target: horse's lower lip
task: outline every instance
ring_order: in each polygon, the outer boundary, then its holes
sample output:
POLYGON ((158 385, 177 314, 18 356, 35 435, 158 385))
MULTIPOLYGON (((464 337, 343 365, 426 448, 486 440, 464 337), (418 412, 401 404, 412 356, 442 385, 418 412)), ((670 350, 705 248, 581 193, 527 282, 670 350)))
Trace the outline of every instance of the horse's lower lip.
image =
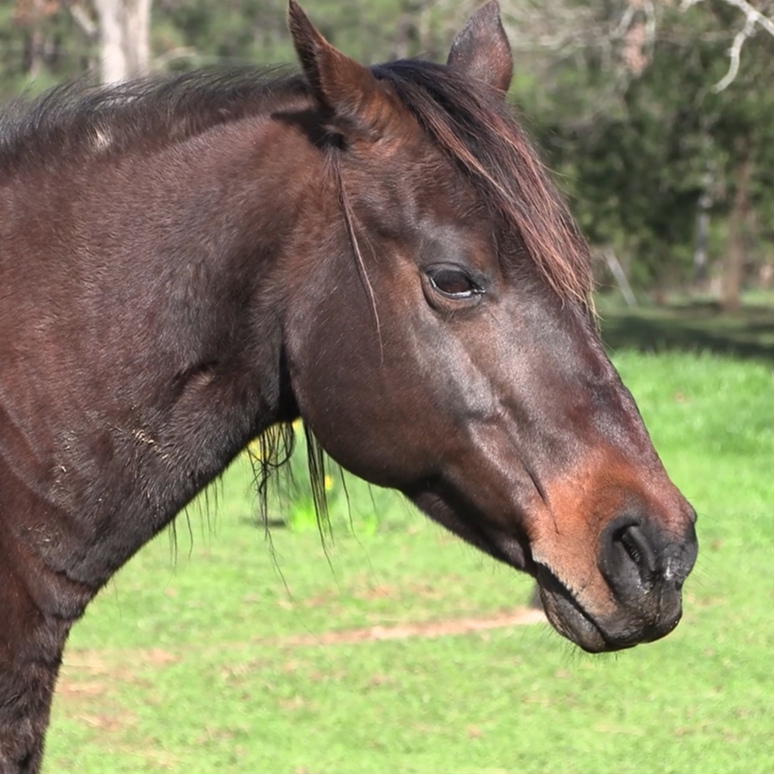
POLYGON ((547 617, 556 630, 581 648, 591 653, 596 653, 615 650, 628 647, 635 644, 616 645, 610 642, 593 620, 570 598, 541 588, 541 599, 547 617))
POLYGON ((640 641, 634 640, 620 640, 607 637, 592 618, 587 615, 583 610, 576 608, 568 609, 561 618, 549 613, 552 609, 547 603, 546 597, 542 597, 547 616, 556 629, 581 648, 590 653, 608 652, 632 648, 640 641))
POLYGON ((541 599, 547 617, 556 630, 583 649, 591 653, 610 652, 634 647, 640 643, 655 639, 658 635, 651 637, 637 628, 615 634, 604 629, 579 603, 561 582, 546 568, 539 566, 537 576, 541 590, 541 599))

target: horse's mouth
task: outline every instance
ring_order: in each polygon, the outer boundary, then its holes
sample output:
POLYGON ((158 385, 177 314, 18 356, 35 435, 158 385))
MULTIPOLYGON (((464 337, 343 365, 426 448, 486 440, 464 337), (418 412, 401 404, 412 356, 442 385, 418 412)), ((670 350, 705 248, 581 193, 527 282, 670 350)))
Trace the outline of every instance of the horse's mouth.
MULTIPOLYGON (((610 647, 601 630, 570 593, 551 572, 541 567, 537 574, 540 590, 541 601, 548 620, 557 631, 586 651, 596 653, 612 650, 618 647, 610 647)), ((627 648, 627 644, 618 648, 627 648)))
POLYGON ((494 543, 497 548, 487 547, 490 553, 517 569, 528 573, 536 579, 539 586, 541 601, 548 620, 559 633, 586 651, 596 653, 631 647, 637 644, 611 645, 592 617, 588 615, 566 587, 544 566, 538 564, 533 560, 529 542, 511 537, 500 536, 494 543))
POLYGON ((653 619, 624 611, 620 615, 601 619, 590 614, 548 568, 538 565, 536 573, 541 599, 547 618, 556 630, 587 652, 594 653, 618 651, 656 640, 666 635, 676 627, 680 619, 680 604, 673 614, 653 619))
POLYGON ((492 555, 516 569, 527 573, 535 578, 539 586, 541 601, 547 618, 553 627, 562 635, 586 651, 596 653, 624 649, 636 645, 639 640, 617 643, 608 638, 592 617, 583 608, 572 594, 548 568, 534 561, 529 541, 523 538, 511 535, 500 534, 478 544, 492 555))

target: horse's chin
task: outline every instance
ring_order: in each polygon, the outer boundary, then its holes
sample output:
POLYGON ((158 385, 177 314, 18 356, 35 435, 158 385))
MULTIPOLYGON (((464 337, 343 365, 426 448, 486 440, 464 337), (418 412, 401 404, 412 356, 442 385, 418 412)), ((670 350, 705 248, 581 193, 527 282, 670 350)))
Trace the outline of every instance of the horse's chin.
POLYGON ((617 646, 609 643, 593 620, 578 604, 565 588, 557 589, 540 586, 540 596, 544 611, 548 620, 557 631, 584 650, 591 653, 598 653, 626 648, 633 644, 617 646))

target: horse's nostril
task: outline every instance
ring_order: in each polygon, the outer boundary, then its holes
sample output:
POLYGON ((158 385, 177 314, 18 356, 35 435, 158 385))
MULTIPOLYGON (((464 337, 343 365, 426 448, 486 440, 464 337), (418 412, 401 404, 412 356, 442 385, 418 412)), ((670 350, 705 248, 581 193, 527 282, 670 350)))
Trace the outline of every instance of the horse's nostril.
POLYGON ((650 542, 639 525, 630 525, 620 532, 618 539, 629 557, 638 569, 643 583, 650 584, 656 571, 657 565, 657 558, 654 550, 650 542))
POLYGON ((657 575, 658 561, 656 550, 646 531, 637 520, 630 517, 622 516, 613 523, 604 534, 600 555, 600 570, 616 594, 628 598, 634 595, 638 596, 650 590, 653 586, 657 575))

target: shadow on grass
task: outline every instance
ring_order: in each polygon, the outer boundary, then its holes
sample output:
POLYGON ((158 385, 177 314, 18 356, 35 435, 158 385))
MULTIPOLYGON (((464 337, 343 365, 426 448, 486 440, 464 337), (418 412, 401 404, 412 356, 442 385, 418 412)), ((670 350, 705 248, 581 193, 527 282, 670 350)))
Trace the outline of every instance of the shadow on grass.
POLYGON ((601 306, 601 318, 604 342, 609 350, 629 348, 647 352, 682 351, 694 352, 705 351, 746 359, 755 359, 773 362, 773 308, 769 305, 746 306, 736 313, 723 313, 714 302, 695 302, 661 308, 652 307, 632 308, 614 307, 603 302, 601 306))

